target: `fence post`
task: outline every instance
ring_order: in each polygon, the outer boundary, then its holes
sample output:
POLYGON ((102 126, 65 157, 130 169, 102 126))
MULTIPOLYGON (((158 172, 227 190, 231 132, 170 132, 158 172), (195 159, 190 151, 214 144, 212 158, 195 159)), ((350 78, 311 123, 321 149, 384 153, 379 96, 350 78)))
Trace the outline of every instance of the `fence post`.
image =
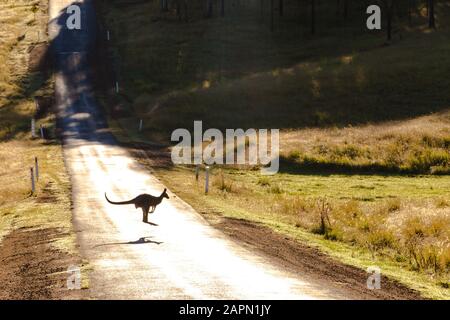
POLYGON ((119 93, 119 84, 117 80, 115 83, 115 89, 116 93, 119 93))
POLYGON ((31 184, 32 194, 36 193, 35 192, 35 182, 34 178, 33 169, 34 168, 30 167, 30 172, 31 184))
POLYGON ((143 127, 143 121, 144 120, 140 119, 139 126, 139 132, 141 132, 143 127))
POLYGON ((205 169, 205 194, 208 194, 209 188, 209 166, 206 166, 205 169))
POLYGON ((195 172, 195 177, 196 181, 198 181, 199 175, 199 165, 196 165, 195 172))
POLYGON ((36 181, 39 181, 39 170, 38 159, 39 158, 35 157, 35 171, 36 181))
POLYGON ((35 135, 35 120, 33 117, 31 120, 31 137, 33 138, 37 137, 35 135))
POLYGON ((34 97, 35 108, 35 112, 38 113, 40 108, 38 100, 35 98, 34 97))
POLYGON ((42 140, 43 139, 45 139, 44 133, 44 129, 41 123, 40 128, 40 132, 42 140))

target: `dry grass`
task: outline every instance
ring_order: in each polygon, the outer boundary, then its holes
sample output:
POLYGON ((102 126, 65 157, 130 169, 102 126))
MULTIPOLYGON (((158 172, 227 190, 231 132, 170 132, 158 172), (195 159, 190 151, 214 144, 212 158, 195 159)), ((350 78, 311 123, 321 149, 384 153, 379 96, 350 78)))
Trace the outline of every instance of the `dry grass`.
POLYGON ((219 168, 213 169, 211 175, 212 184, 208 196, 204 195, 204 176, 201 172, 199 183, 195 181, 193 169, 177 167, 171 170, 153 169, 154 173, 176 193, 185 199, 201 212, 214 212, 222 215, 246 219, 263 223, 278 231, 293 236, 300 232, 305 240, 317 245, 319 237, 327 242, 319 242, 324 251, 331 247, 342 260, 351 252, 352 262, 359 266, 360 252, 367 253, 372 264, 381 264, 386 263, 392 266, 392 276, 399 279, 412 278, 405 273, 416 274, 417 278, 405 282, 431 297, 444 297, 450 271, 450 207, 446 199, 450 193, 450 178, 435 176, 410 177, 394 176, 373 176, 337 175, 325 176, 282 174, 272 177, 261 177, 257 172, 219 168), (350 251, 343 256, 339 252, 342 244, 348 246, 350 251), (315 236, 303 235, 302 229, 315 236))
MULTIPOLYGON (((14 229, 24 227, 40 228, 57 227, 65 235, 53 243, 61 250, 71 253, 76 253, 75 240, 71 221, 70 186, 63 160, 61 146, 57 140, 30 139, 30 121, 35 113, 34 96, 52 96, 52 79, 46 79, 40 71, 30 71, 30 51, 37 44, 46 41, 47 15, 47 1, 3 0, 0 3, 0 164, 0 176, 2 182, 0 186, 0 239, 14 229), (31 195, 30 167, 34 167, 34 157, 39 159, 39 180, 36 184, 36 193, 31 195)), ((37 120, 37 127, 42 124, 51 129, 54 124, 54 116, 51 112, 37 120)))
POLYGON ((47 5, 46 1, 14 0, 3 0, 0 4, 0 108, 10 103, 12 99, 23 97, 24 93, 24 84, 22 81, 27 73, 28 66, 29 50, 35 44, 46 40, 46 31, 47 17, 46 15, 47 5))
POLYGON ((378 171, 383 170, 388 171, 413 172, 437 174, 450 174, 450 111, 430 115, 419 117, 405 121, 393 121, 385 123, 343 128, 315 129, 307 129, 284 132, 280 136, 282 154, 287 159, 299 165, 320 166, 354 168, 363 168, 367 170, 378 171))

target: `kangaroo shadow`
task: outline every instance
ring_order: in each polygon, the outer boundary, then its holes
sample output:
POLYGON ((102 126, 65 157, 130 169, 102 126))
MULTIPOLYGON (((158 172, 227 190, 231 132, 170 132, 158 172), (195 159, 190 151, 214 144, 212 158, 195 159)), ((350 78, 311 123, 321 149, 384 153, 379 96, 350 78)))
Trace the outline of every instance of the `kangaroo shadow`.
POLYGON ((147 221, 148 222, 142 222, 148 224, 152 226, 160 226, 158 224, 147 221))
POLYGON ((133 241, 123 242, 118 242, 108 243, 97 245, 92 248, 95 248, 104 246, 117 245, 138 244, 150 244, 148 243, 160 245, 164 243, 162 242, 150 240, 148 239, 153 237, 150 236, 148 237, 142 237, 137 240, 133 241))

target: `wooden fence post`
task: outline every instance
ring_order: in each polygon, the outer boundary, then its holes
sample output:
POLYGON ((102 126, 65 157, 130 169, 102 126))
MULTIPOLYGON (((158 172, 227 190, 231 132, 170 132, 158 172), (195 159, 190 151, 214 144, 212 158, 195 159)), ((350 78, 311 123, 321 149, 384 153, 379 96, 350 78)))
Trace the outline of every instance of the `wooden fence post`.
POLYGON ((33 117, 31 120, 31 137, 34 138, 35 138, 35 120, 33 117))
POLYGON ((195 177, 196 181, 198 181, 199 175, 199 165, 196 165, 195 172, 195 177))
POLYGON ((33 169, 34 168, 30 167, 30 171, 31 185, 32 194, 35 194, 35 182, 34 178, 33 169))
POLYGON ((205 169, 205 194, 208 194, 209 190, 209 166, 206 166, 205 169))
POLYGON ((35 157, 35 171, 36 181, 39 181, 39 170, 38 159, 39 158, 35 157))
POLYGON ((41 124, 40 127, 40 134, 42 139, 45 139, 44 130, 44 128, 41 124))

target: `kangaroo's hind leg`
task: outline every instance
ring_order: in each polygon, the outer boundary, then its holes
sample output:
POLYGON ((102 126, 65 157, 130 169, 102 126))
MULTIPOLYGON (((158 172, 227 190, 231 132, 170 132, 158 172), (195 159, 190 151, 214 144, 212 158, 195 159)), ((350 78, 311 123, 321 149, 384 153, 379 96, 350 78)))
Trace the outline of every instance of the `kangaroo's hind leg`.
POLYGON ((148 222, 148 218, 149 208, 150 210, 149 206, 144 206, 143 208, 142 206, 143 216, 143 222, 147 223, 148 222))
POLYGON ((154 213, 154 212, 156 208, 156 206, 152 206, 150 212, 150 213, 154 213))

